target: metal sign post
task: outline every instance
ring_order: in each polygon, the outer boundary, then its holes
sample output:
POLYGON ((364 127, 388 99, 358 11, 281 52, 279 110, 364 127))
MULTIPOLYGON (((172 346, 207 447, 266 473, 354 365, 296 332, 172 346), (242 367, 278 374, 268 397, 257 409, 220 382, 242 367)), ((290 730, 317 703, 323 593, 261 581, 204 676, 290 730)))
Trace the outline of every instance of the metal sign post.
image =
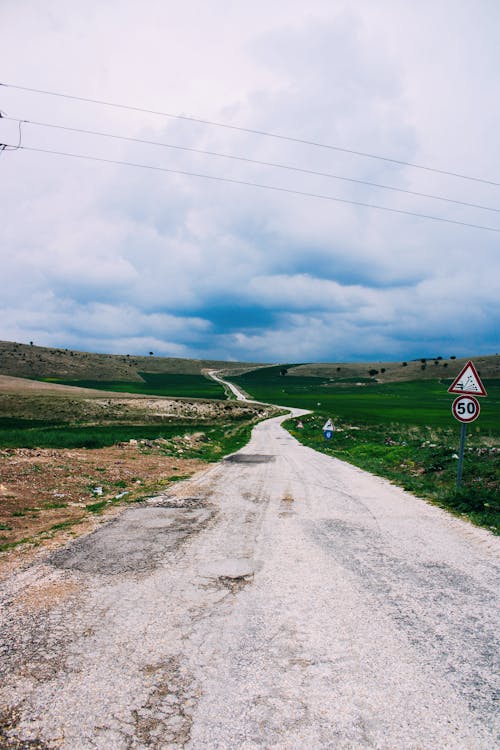
POLYGON ((480 404, 475 396, 487 396, 487 393, 476 369, 472 361, 469 361, 457 376, 448 390, 449 393, 460 394, 454 401, 452 405, 452 414, 461 424, 459 455, 459 461, 457 471, 456 487, 459 489, 461 484, 467 427, 467 424, 474 421, 480 415, 480 404))
POLYGON ((456 486, 458 490, 460 488, 462 475, 463 463, 465 444, 467 427, 467 423, 462 423, 461 427, 460 438, 459 457, 459 461, 457 471, 456 486))

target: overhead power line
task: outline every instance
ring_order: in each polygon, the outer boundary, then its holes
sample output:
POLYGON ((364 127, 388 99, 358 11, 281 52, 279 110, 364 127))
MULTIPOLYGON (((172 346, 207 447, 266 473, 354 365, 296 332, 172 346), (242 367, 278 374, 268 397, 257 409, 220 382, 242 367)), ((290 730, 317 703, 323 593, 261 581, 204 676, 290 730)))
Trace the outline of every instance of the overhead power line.
POLYGON ((350 205, 419 218, 466 227, 492 232, 500 233, 500 228, 492 227, 454 220, 447 218, 374 204, 340 198, 324 194, 302 191, 294 189, 264 184, 195 172, 187 171, 156 166, 68 152, 20 145, 21 150, 48 154, 123 166, 133 167, 166 173, 194 177, 225 183, 247 186, 271 191, 330 201, 350 205))
POLYGON ((72 127, 51 123, 15 118, 3 115, 3 119, 51 129, 55 129, 69 132, 110 138, 127 142, 150 145, 202 155, 206 155, 221 158, 268 167, 277 168, 309 175, 318 176, 345 182, 387 190, 413 196, 436 200, 452 204, 493 212, 500 213, 500 209, 489 206, 459 200, 437 195, 414 191, 360 179, 337 175, 332 173, 298 167, 291 165, 254 159, 247 157, 208 150, 204 150, 180 145, 105 132, 72 127))
POLYGON ((125 110, 139 112, 185 121, 257 135, 349 154, 361 157, 373 159, 435 173, 500 187, 500 182, 419 164, 372 153, 290 136, 273 132, 248 128, 190 116, 143 108, 105 100, 90 98, 58 92, 0 82, 1 86, 23 91, 112 107, 125 110))

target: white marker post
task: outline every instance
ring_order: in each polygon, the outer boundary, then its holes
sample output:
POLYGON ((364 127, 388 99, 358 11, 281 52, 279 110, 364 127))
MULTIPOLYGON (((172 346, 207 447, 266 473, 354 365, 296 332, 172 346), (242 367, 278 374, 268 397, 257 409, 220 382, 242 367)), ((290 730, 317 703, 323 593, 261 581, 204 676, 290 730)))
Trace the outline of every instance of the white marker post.
POLYGON ((487 393, 476 369, 472 361, 469 361, 457 376, 448 390, 449 393, 460 394, 455 400, 452 405, 452 413, 455 418, 462 423, 461 426, 459 456, 456 485, 459 490, 461 483, 465 445, 467 424, 477 419, 480 413, 480 404, 475 396, 487 396, 487 393))

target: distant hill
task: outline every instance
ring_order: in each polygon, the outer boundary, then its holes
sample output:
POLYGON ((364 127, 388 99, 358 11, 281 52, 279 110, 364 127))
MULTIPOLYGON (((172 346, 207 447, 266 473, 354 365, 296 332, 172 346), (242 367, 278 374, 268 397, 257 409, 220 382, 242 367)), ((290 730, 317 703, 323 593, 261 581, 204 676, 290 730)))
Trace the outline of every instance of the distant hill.
POLYGON ((486 380, 491 379, 500 379, 500 354, 481 356, 473 356, 466 358, 423 358, 418 360, 393 362, 331 363, 315 363, 290 366, 287 372, 287 376, 307 376, 328 377, 340 382, 351 382, 356 379, 364 379, 371 378, 381 383, 392 382, 454 378, 470 358, 473 361, 481 377, 486 380))
POLYGON ((150 356, 118 355, 101 354, 29 345, 13 342, 0 341, 0 374, 18 377, 40 379, 110 381, 143 382, 139 372, 190 375, 200 374, 207 369, 214 369, 237 373, 260 365, 257 364, 211 360, 201 360, 150 356))
MULTIPOLYGON (((0 375, 37 379, 145 382, 140 373, 158 373, 184 375, 198 375, 209 369, 221 370, 229 376, 241 374, 262 367, 270 367, 268 364, 173 358, 167 357, 102 354, 0 341, 0 375)), ((372 379, 382 383, 443 378, 454 378, 466 362, 467 358, 456 359, 436 357, 402 362, 318 363, 283 365, 287 370, 287 376, 314 376, 330 378, 340 383, 361 379, 372 379)), ((500 379, 500 355, 470 356, 483 379, 500 379)))

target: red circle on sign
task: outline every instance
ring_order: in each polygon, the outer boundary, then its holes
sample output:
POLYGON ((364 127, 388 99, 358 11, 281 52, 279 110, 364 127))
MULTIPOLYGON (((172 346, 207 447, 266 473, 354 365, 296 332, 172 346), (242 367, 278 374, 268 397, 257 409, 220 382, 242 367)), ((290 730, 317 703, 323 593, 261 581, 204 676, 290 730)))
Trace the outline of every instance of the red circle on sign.
POLYGON ((454 417, 458 420, 464 423, 469 423, 477 419, 480 413, 480 405, 478 401, 474 396, 468 395, 464 395, 455 399, 452 405, 452 412, 454 417))

